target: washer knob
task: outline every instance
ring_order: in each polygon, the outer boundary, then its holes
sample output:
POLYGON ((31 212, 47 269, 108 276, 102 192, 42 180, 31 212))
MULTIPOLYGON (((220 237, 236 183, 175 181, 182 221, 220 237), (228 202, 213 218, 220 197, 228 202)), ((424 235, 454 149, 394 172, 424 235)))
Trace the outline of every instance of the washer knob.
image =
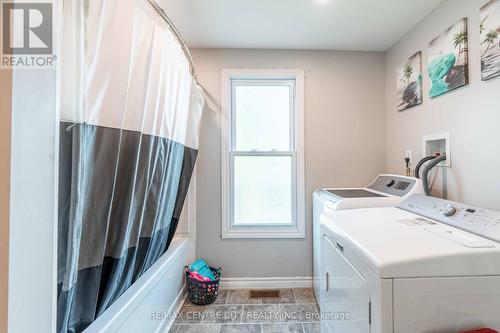
POLYGON ((387 179, 386 186, 389 187, 390 187, 394 185, 395 184, 395 180, 391 179, 389 179, 388 181, 387 179))
POLYGON ((444 204, 440 209, 440 213, 445 216, 448 217, 449 217, 453 216, 456 212, 457 209, 451 204, 444 204))

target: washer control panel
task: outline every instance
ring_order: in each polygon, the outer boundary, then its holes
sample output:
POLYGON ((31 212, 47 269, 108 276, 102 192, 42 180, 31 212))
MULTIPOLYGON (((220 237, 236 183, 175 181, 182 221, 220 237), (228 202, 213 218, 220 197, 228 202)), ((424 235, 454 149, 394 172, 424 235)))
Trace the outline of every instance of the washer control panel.
POLYGON ((368 188, 377 191, 388 194, 402 197, 410 192, 415 186, 418 180, 414 178, 391 175, 379 175, 372 184, 369 185, 368 188))
POLYGON ((398 208, 420 215, 481 236, 495 241, 500 243, 500 211, 491 210, 446 200, 418 194, 414 194, 400 204, 398 208))

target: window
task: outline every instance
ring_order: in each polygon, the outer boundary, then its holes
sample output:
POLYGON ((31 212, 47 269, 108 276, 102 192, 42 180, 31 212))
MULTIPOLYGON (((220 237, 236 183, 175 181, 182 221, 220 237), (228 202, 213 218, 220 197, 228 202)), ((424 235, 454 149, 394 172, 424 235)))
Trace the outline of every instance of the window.
POLYGON ((303 139, 303 72, 296 70, 223 70, 221 79, 222 103, 221 125, 222 131, 222 173, 223 181, 222 200, 223 216, 222 237, 227 238, 301 238, 305 236, 303 139))

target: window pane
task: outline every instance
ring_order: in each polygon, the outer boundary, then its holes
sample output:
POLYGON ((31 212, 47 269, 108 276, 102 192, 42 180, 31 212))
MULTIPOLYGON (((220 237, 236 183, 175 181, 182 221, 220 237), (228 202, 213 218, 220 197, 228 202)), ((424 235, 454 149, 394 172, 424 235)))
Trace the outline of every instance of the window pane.
POLYGON ((235 156, 234 161, 234 224, 238 225, 245 224, 289 224, 293 223, 292 214, 292 158, 289 156, 235 156))
POLYGON ((234 114, 235 120, 235 149, 242 151, 254 150, 269 151, 274 149, 284 151, 290 150, 290 98, 291 90, 290 86, 259 86, 237 85, 236 83, 234 92, 235 104, 235 110, 234 114))

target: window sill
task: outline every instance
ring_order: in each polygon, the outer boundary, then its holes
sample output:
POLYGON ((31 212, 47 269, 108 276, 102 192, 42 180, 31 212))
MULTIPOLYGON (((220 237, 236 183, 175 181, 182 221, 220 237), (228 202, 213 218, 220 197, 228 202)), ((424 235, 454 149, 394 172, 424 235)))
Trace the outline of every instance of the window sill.
POLYGON ((283 227, 279 228, 273 227, 232 227, 222 231, 221 238, 226 239, 287 239, 285 238, 294 239, 305 239, 305 231, 299 230, 296 226, 290 227, 283 227))

